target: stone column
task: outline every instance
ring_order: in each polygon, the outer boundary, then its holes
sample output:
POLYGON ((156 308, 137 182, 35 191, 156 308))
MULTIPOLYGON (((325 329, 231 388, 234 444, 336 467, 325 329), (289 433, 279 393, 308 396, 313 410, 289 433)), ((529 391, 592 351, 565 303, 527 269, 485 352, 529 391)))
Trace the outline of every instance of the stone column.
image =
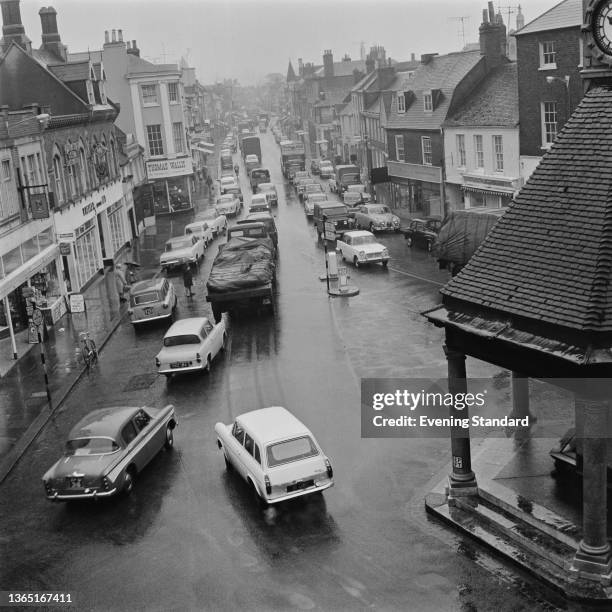
POLYGON ((583 459, 583 538, 575 555, 572 569, 585 577, 599 580, 612 578, 612 557, 607 537, 607 452, 608 416, 609 406, 606 400, 598 398, 587 398, 576 396, 576 410, 582 412, 584 437, 582 441, 583 459))
MULTIPOLYGON (((451 431, 452 470, 449 476, 449 498, 466 495, 475 495, 477 491, 477 485, 475 476, 471 468, 471 455, 469 430, 458 426, 452 426, 451 431)), ((453 349, 445 345, 444 349, 447 360, 448 374, 448 383, 449 393, 467 393, 466 367, 465 363, 466 357, 463 352, 453 349)), ((451 405, 449 412, 451 418, 460 419, 470 418, 466 407, 460 411, 451 405)))

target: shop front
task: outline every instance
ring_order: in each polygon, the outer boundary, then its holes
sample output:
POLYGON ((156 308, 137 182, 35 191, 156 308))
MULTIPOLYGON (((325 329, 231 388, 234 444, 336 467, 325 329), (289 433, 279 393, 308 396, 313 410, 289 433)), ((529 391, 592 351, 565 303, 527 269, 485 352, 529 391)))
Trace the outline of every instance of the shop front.
POLYGON ((494 208, 507 207, 511 202, 514 194, 519 187, 520 179, 509 177, 496 177, 478 176, 463 174, 464 182, 461 186, 466 209, 479 207, 494 208))
POLYGON ((390 200, 389 204, 393 208, 398 216, 407 218, 416 217, 443 216, 441 185, 441 169, 434 166, 425 166, 400 162, 389 161, 387 165, 390 182, 388 192, 390 200))
POLYGON ((155 215, 171 214, 193 210, 193 197, 194 185, 193 162, 191 157, 168 160, 150 161, 146 163, 147 174, 151 188, 151 194, 153 202, 153 211, 155 215))

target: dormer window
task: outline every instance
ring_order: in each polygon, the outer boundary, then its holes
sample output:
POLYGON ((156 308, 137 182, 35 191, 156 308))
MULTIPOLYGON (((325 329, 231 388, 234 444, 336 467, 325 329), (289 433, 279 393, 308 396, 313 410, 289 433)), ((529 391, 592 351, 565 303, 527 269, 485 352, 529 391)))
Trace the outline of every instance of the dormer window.
POLYGON ((405 95, 402 93, 398 93, 397 97, 398 109, 398 113, 404 113, 406 110, 406 102, 405 95))
POLYGON ((95 96, 94 91, 93 84, 91 80, 87 80, 86 85, 86 89, 88 98, 88 102, 91 106, 95 104, 95 96))
POLYGON ((423 102, 424 104, 424 110, 426 113, 429 112, 433 112, 433 95, 432 91, 431 91, 424 92, 423 102))

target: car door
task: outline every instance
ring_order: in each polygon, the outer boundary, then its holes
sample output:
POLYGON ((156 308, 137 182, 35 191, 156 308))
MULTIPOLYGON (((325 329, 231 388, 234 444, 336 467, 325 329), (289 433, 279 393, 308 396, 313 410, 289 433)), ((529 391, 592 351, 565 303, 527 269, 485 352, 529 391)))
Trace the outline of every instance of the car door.
POLYGON ((243 457, 245 469, 245 473, 252 476, 262 494, 264 492, 263 485, 263 480, 261 466, 261 458, 258 447, 253 439, 245 430, 244 447, 244 452, 243 457), (258 462, 256 458, 256 455, 260 458, 258 462))
POLYGON ((340 247, 342 257, 345 259, 350 259, 350 248, 352 237, 350 236, 343 236, 343 239, 337 241, 340 247))
POLYGON ((131 419, 121 428, 121 437, 125 446, 125 456, 128 464, 133 463, 135 464, 138 471, 140 471, 146 464, 145 455, 139 451, 138 444, 139 442, 138 431, 133 421, 131 419))
POLYGON ((201 331, 201 336, 205 338, 206 354, 210 354, 213 359, 220 350, 222 341, 220 335, 222 324, 220 323, 214 326, 208 319, 204 324, 201 331))
POLYGON ((245 434, 244 428, 236 421, 235 421, 230 434, 227 439, 225 445, 229 460, 235 468, 238 473, 244 478, 246 478, 244 459, 244 455, 245 451, 243 446, 244 442, 245 434))
POLYGON ((140 464, 139 469, 149 463, 163 445, 163 435, 165 435, 165 431, 161 432, 162 438, 160 438, 160 422, 149 415, 144 409, 140 409, 135 415, 132 420, 137 432, 137 444, 136 451, 139 457, 138 460, 140 464))

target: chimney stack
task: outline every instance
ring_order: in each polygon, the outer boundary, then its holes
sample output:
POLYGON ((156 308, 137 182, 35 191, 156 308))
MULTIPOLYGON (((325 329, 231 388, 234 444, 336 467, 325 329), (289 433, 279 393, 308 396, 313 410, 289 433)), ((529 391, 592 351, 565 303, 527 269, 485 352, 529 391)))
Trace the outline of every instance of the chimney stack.
POLYGON ((21 22, 20 7, 20 0, 0 0, 3 23, 2 32, 3 36, 0 42, 0 52, 6 51, 13 41, 30 54, 32 53, 31 41, 25 34, 24 26, 21 22))
POLYGON ((503 62, 506 57, 506 28, 502 20, 498 20, 495 15, 493 7, 493 2, 488 2, 488 11, 483 11, 483 22, 479 29, 480 54, 485 57, 487 71, 489 71, 503 62))
POLYGON ((331 50, 325 50, 323 56, 324 73, 324 77, 329 78, 333 77, 334 75, 333 55, 331 50))
POLYGON ((118 42, 123 42, 123 38, 122 29, 119 29, 117 30, 118 34, 118 42))
POLYGON ((298 58, 298 72, 299 76, 303 76, 304 70, 303 60, 302 58, 298 58))
POLYGON ((438 55, 438 53, 430 53, 428 54, 422 54, 421 57, 421 64, 426 65, 430 63, 434 57, 438 55))
POLYGON ((411 53, 411 60, 409 61, 414 62, 416 61, 416 57, 415 53, 411 53))
POLYGON ((104 32, 105 36, 105 44, 108 44, 110 41, 109 31, 108 30, 104 32))
POLYGON ((129 40, 127 44, 128 45, 127 52, 128 54, 133 55, 137 57, 140 57, 140 51, 137 46, 136 40, 132 40, 131 43, 132 43, 130 48, 130 46, 129 40))
POLYGON ((57 25, 57 11, 52 7, 44 7, 39 10, 39 15, 41 20, 42 40, 42 48, 60 58, 65 62, 67 61, 66 47, 62 44, 57 25))

